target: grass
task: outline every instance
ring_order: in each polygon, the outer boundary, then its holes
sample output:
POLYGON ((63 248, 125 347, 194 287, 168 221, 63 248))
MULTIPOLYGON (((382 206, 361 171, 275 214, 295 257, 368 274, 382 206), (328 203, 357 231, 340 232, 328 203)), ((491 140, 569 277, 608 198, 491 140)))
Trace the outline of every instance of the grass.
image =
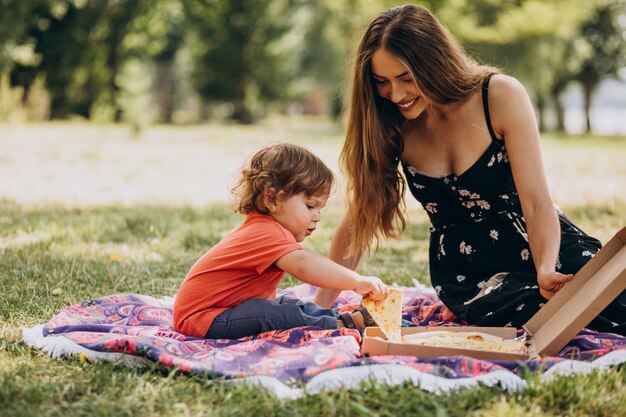
MULTIPOLYGON (((195 187, 157 192, 159 187, 176 186, 176 162, 167 158, 177 150, 185 156, 199 154, 215 147, 220 150, 221 161, 238 161, 218 167, 220 172, 233 172, 253 149, 280 136, 303 143, 328 158, 339 153, 339 133, 332 126, 307 123, 283 127, 270 123, 261 127, 211 126, 204 130, 160 128, 144 133, 145 137, 124 137, 121 128, 96 129, 91 126, 60 125, 25 127, 23 138, 8 134, 0 138, 0 146, 8 150, 0 160, 3 179, 0 189, 0 322, 0 416, 24 416, 370 416, 422 415, 427 416, 626 416, 626 366, 543 382, 537 375, 527 375, 528 388, 516 394, 504 393, 498 388, 478 387, 441 395, 430 394, 410 385, 388 387, 370 383, 356 390, 341 390, 313 395, 294 401, 280 401, 262 389, 152 367, 133 370, 113 363, 89 363, 74 357, 56 361, 22 343, 20 327, 40 324, 67 305, 118 292, 135 292, 159 297, 174 294, 191 263, 240 221, 218 194, 208 202, 196 204, 192 196, 213 191, 193 176, 199 171, 187 172, 185 179, 195 187), (132 199, 126 201, 102 171, 121 152, 136 162, 120 167, 131 183, 132 199), (38 169, 10 171, 19 151, 35 157, 45 165, 38 169), (36 139, 34 135, 47 132, 80 131, 61 140, 54 137, 36 139), (56 163, 56 169, 67 169, 63 186, 60 176, 38 176, 56 163), (24 197, 28 188, 19 191, 19 183, 37 184, 36 199, 24 197), (103 184, 93 193, 94 178, 88 178, 90 172, 103 184), (248 135, 239 146, 232 145, 232 139, 248 135), (72 170, 61 162, 70 160, 79 168, 72 170), (209 148, 205 135, 213 140, 209 148)), ((586 231, 606 241, 626 219, 626 204, 623 193, 626 153, 623 140, 608 138, 548 138, 544 148, 548 172, 561 187, 552 191, 564 211, 586 231), (591 189, 569 184, 572 176, 597 184, 591 189), (574 165, 578 175, 570 174, 574 165)), ((409 224, 401 240, 387 242, 377 255, 360 264, 361 270, 380 275, 388 283, 410 284, 411 277, 428 284, 428 221, 423 211, 410 206, 409 224)), ((310 249, 324 254, 343 211, 338 202, 326 208, 320 229, 304 244, 310 249)), ((289 277, 283 281, 283 288, 298 283, 289 277)))

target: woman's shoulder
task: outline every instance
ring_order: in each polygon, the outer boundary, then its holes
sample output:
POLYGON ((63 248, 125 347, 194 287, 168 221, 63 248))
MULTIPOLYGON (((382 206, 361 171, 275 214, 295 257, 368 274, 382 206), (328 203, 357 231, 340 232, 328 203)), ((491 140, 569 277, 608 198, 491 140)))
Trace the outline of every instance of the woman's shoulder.
POLYGON ((503 74, 495 74, 490 81, 488 91, 488 102, 489 112, 493 128, 498 137, 502 137, 506 136, 506 132, 512 128, 516 128, 521 123, 526 123, 529 117, 534 117, 534 115, 530 99, 523 84, 514 77, 503 74))
POLYGON ((497 73, 492 76, 489 82, 489 102, 499 105, 505 104, 521 96, 527 96, 526 89, 520 81, 513 77, 505 74, 497 73))

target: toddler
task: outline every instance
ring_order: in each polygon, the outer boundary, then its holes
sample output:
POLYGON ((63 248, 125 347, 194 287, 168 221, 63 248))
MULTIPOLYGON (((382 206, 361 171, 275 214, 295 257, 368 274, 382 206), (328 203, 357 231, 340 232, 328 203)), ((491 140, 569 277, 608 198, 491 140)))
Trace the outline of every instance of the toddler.
POLYGON ((245 221, 202 256, 189 271, 178 292, 173 309, 175 331, 194 337, 236 339, 272 330, 280 330, 303 326, 315 326, 325 329, 346 327, 363 329, 370 319, 361 309, 352 314, 340 314, 315 304, 284 296, 276 298, 276 291, 286 272, 300 280, 322 288, 341 290, 352 290, 375 301, 382 301, 387 295, 387 286, 377 277, 363 276, 320 255, 303 249, 300 243, 315 231, 320 218, 320 212, 325 205, 333 185, 333 172, 316 156, 302 147, 286 143, 278 143, 263 148, 254 155, 232 191, 238 196, 236 210, 246 216, 245 221))

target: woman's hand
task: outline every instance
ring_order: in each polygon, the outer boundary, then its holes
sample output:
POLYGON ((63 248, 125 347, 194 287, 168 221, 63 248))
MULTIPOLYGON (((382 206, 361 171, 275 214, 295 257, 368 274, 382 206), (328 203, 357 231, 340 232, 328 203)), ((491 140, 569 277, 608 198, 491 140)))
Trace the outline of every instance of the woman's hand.
POLYGON ((566 283, 572 280, 573 276, 572 274, 562 274, 555 271, 550 271, 552 272, 537 273, 538 284, 540 288, 540 293, 544 298, 549 299, 553 297, 566 283))
POLYGON ((377 277, 371 276, 361 276, 358 280, 354 291, 362 296, 371 298, 374 301, 382 301, 386 298, 388 293, 388 289, 386 285, 377 277))

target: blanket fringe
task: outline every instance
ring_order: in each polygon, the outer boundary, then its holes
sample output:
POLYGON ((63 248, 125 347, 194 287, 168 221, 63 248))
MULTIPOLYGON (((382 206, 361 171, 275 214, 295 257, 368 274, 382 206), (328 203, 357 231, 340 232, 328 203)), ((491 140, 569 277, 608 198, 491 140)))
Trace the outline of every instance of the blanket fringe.
POLYGON ((417 370, 406 366, 389 364, 370 365, 342 368, 321 373, 308 382, 305 388, 307 393, 314 394, 327 390, 342 388, 354 389, 366 382, 374 382, 380 384, 392 386, 410 382, 426 391, 434 393, 442 393, 461 388, 474 386, 481 384, 488 386, 499 385, 506 391, 513 392, 524 388, 527 384, 522 378, 507 370, 497 371, 487 374, 469 378, 448 379, 417 370))
POLYGON ((263 387, 280 399, 291 400, 303 397, 305 393, 302 389, 296 388, 292 388, 281 382, 276 378, 268 376, 252 376, 239 379, 224 380, 229 383, 240 383, 247 384, 254 387, 259 386, 263 387))
POLYGON ((176 300, 176 294, 172 296, 165 296, 157 300, 162 307, 168 308, 172 308, 174 304, 175 298, 176 300))
POLYGON ((144 358, 115 352, 99 352, 88 349, 62 336, 44 336, 43 331, 44 325, 37 325, 30 328, 22 327, 22 337, 24 342, 28 345, 43 351, 53 358, 57 359, 63 356, 80 356, 91 360, 114 361, 122 362, 124 365, 132 367, 141 367, 153 363, 144 358))
MULTIPOLYGON (((451 379, 444 378, 401 365, 383 364, 348 367, 325 371, 311 379, 303 389, 291 388, 272 377, 267 376, 249 377, 236 380, 230 380, 229 382, 245 383, 264 387, 281 399, 298 399, 305 395, 313 395, 332 390, 343 389, 358 389, 362 384, 370 382, 383 385, 394 386, 409 382, 428 392, 436 394, 445 393, 463 388, 471 388, 482 384, 489 387, 498 385, 507 392, 516 392, 525 389, 528 383, 522 378, 507 370, 497 371, 475 377, 451 379)), ((548 381, 558 375, 572 375, 590 372, 594 369, 604 369, 626 362, 626 350, 617 350, 599 358, 592 362, 572 361, 563 361, 555 365, 542 375, 542 379, 548 381)))
POLYGON ((559 376, 569 376, 577 374, 587 374, 596 369, 604 369, 624 363, 626 363, 626 350, 614 350, 598 358, 591 362, 586 362, 575 360, 564 360, 556 364, 551 367, 541 375, 541 381, 550 381, 559 376))

